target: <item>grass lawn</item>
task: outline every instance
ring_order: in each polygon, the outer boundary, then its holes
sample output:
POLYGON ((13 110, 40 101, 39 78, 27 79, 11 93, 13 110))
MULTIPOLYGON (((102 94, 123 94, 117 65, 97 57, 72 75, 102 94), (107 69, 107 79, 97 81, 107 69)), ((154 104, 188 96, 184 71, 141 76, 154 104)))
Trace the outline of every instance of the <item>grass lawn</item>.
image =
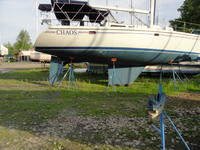
MULTIPOLYGON (((147 117, 146 105, 148 97, 157 94, 159 79, 153 78, 141 77, 129 87, 116 87, 116 93, 113 87, 108 87, 106 77, 100 74, 96 75, 91 75, 84 73, 76 74, 76 87, 69 88, 66 81, 63 83, 61 88, 56 87, 50 87, 48 84, 48 71, 44 69, 30 69, 28 70, 20 70, 0 75, 0 135, 0 147, 6 147, 12 149, 12 145, 17 145, 15 149, 28 149, 27 147, 34 149, 53 149, 57 150, 64 149, 81 149, 85 150, 94 149, 112 149, 135 149, 129 146, 117 146, 115 145, 95 142, 88 143, 81 139, 71 138, 43 137, 38 135, 36 130, 42 124, 48 123, 49 120, 55 119, 64 112, 69 116, 92 117, 100 118, 113 117, 111 116, 122 118, 143 118, 147 117), (23 139, 31 139, 29 141, 23 139), (30 141, 34 141, 36 143, 32 143, 30 141)), ((173 118, 177 117, 186 125, 188 129, 185 133, 189 135, 194 132, 199 131, 199 127, 200 123, 198 114, 200 106, 200 77, 196 76, 192 78, 179 83, 175 88, 172 80, 168 78, 163 79, 163 87, 164 91, 168 96, 168 100, 166 109, 173 118), (194 125, 190 122, 194 122, 197 127, 196 131, 191 129, 194 125), (194 114, 191 113, 195 110, 194 114)), ((188 137, 188 141, 193 141, 193 138, 200 138, 198 134, 194 137, 188 137)), ((194 141, 193 149, 199 148, 194 141)), ((142 146, 137 149, 149 149, 145 146, 142 146)), ((148 132, 144 132, 141 136, 148 136, 148 132)), ((130 131, 123 130, 128 137, 129 132, 130 131)), ((195 141, 200 143, 200 139, 195 141)))

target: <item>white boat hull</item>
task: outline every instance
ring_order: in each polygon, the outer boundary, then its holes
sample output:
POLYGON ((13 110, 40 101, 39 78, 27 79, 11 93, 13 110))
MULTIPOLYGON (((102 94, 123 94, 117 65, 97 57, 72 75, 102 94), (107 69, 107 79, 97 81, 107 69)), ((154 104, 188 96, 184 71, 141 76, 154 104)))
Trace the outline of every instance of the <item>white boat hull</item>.
POLYGON ((49 54, 54 55, 66 60, 73 57, 78 61, 109 64, 110 59, 114 57, 118 59, 119 64, 140 65, 156 64, 160 64, 167 63, 177 58, 177 57, 187 55, 192 59, 196 59, 200 53, 200 40, 199 35, 185 33, 168 30, 145 28, 133 28, 111 27, 83 27, 61 26, 56 26, 48 29, 44 32, 40 34, 35 44, 36 51, 38 51, 49 54))

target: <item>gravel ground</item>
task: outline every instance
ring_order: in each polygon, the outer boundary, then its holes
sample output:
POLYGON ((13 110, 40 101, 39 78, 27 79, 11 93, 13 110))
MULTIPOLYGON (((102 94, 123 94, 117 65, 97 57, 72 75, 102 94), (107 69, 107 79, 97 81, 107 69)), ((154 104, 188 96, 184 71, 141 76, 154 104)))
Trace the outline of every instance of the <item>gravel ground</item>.
MULTIPOLYGON (((83 143, 88 144, 103 144, 117 146, 127 146, 134 147, 134 148, 143 146, 144 148, 145 144, 141 142, 143 140, 140 135, 141 133, 146 134, 150 132, 151 128, 148 124, 149 120, 148 118, 129 118, 111 117, 103 118, 89 117, 71 116, 65 117, 61 116, 54 120, 50 120, 48 123, 40 125, 39 130, 37 130, 37 133, 44 136, 51 136, 55 137, 66 138, 77 141, 77 140, 83 143)), ((150 139, 145 139, 148 144, 153 144, 153 141, 150 139)), ((155 137, 156 141, 157 137, 155 137)))
MULTIPOLYGON (((55 120, 50 120, 46 123, 42 124, 33 130, 40 136, 50 136, 55 137, 64 138, 76 141, 86 144, 103 144, 117 146, 126 146, 141 149, 151 148, 154 149, 160 149, 160 136, 152 127, 153 122, 158 126, 158 119, 153 121, 147 117, 140 118, 136 117, 132 118, 125 117, 113 116, 102 118, 77 116, 75 111, 69 110, 62 112, 55 120)), ((199 127, 200 123, 200 116, 199 118, 200 111, 200 107, 196 107, 189 110, 180 107, 173 110, 173 114, 170 113, 171 117, 174 121, 179 130, 184 132, 182 132, 185 138, 189 143, 193 150, 199 150, 200 148, 199 144, 200 140, 200 136, 199 135, 200 131, 199 127)), ((175 134, 175 133, 168 121, 166 119, 166 123, 167 127, 166 129, 167 145, 168 149, 176 150, 180 150, 184 149, 184 148, 179 139, 175 134)))

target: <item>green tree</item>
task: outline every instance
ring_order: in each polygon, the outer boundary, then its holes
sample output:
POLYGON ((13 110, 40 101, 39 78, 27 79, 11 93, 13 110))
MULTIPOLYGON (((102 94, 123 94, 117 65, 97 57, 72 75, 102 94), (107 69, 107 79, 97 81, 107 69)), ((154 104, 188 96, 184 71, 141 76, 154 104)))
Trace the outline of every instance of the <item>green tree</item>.
POLYGON ((9 43, 4 44, 5 47, 8 48, 9 54, 11 55, 15 55, 17 52, 12 44, 8 42, 9 43))
POLYGON ((21 30, 18 36, 17 35, 16 44, 15 42, 14 47, 17 51, 22 50, 28 50, 33 47, 32 46, 31 40, 29 34, 26 30, 21 30))
POLYGON ((4 46, 8 48, 9 52, 9 54, 13 55, 17 54, 20 50, 28 50, 33 47, 32 46, 31 40, 29 34, 26 30, 21 30, 18 36, 17 37, 16 41, 12 46, 12 44, 8 42, 9 43, 4 44, 4 46))
POLYGON ((184 28, 196 29, 200 29, 200 25, 197 24, 200 24, 200 0, 185 0, 183 4, 178 10, 180 13, 181 14, 180 17, 174 20, 171 20, 170 23, 172 27, 177 28, 180 32, 180 30, 182 31, 184 30, 189 32, 189 30, 185 30, 184 28), (186 22, 188 23, 183 23, 186 22))

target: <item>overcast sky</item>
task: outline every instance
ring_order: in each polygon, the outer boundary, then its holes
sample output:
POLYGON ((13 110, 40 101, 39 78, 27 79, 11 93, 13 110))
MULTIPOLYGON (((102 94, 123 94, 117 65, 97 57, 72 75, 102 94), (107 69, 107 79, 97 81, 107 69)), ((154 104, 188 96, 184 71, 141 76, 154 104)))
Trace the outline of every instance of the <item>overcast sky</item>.
MULTIPOLYGON (((29 33, 31 37, 33 43, 34 43, 38 33, 37 32, 37 24, 39 24, 37 20, 36 4, 39 3, 50 3, 50 0, 0 0, 0 43, 4 43, 9 42, 14 43, 18 34, 22 29, 26 29, 29 33)), ((160 24, 167 24, 169 20, 179 17, 180 14, 176 11, 182 4, 184 0, 158 0, 157 3, 157 15, 159 16, 159 20, 160 24)), ((131 4, 131 0, 108 0, 108 5, 120 7, 125 7, 130 8, 131 4)), ((151 0, 133 0, 133 7, 137 9, 149 9, 149 1, 151 0)), ((106 0, 91 0, 89 1, 93 4, 99 4, 106 5, 106 0)), ((120 17, 120 15, 117 16, 120 17)))

